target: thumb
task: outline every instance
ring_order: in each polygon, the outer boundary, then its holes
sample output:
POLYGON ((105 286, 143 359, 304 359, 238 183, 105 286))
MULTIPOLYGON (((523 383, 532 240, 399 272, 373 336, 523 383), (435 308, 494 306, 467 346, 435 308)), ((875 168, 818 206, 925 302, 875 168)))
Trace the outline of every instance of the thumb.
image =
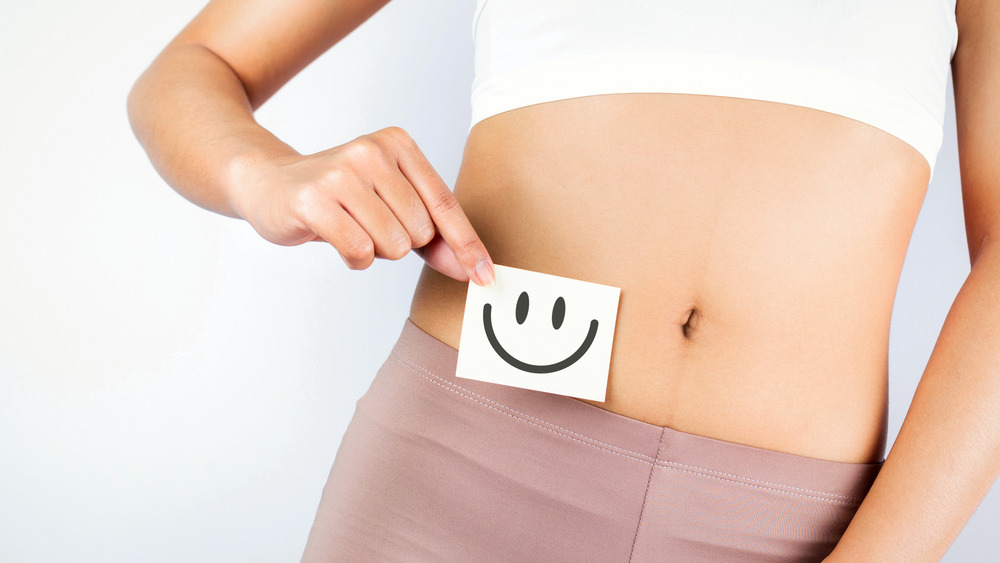
POLYGON ((431 241, 425 246, 413 249, 428 265, 437 271, 456 280, 466 282, 470 280, 469 276, 465 272, 462 266, 451 249, 438 232, 431 241))

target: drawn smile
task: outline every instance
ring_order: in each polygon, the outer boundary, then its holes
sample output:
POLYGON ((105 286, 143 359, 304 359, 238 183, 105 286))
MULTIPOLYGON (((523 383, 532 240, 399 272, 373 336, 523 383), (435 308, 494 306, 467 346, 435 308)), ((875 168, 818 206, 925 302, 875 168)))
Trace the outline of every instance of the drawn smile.
MULTIPOLYGON (((520 370, 531 373, 542 374, 551 373, 562 370, 572 365, 585 355, 594 341, 598 327, 598 320, 593 319, 590 324, 589 332, 583 342, 575 352, 568 357, 558 362, 546 365, 537 365, 524 362, 516 358, 504 349, 497 339, 492 322, 492 305, 488 303, 483 306, 483 321, 486 335, 489 342, 497 354, 510 365, 520 370)), ((520 299, 518 305, 518 324, 522 323, 527 312, 527 295, 522 293, 524 302, 523 309, 520 299)), ((558 329, 561 324, 565 308, 564 303, 561 314, 554 312, 553 326, 558 329)))

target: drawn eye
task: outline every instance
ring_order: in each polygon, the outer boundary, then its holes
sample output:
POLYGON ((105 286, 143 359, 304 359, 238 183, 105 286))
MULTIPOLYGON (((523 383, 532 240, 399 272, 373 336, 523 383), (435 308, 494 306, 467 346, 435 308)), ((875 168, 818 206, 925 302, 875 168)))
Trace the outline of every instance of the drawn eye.
POLYGON ((565 301, 563 297, 558 297, 554 304, 552 314, 552 322, 554 329, 559 329, 563 323, 565 315, 565 301))
POLYGON ((527 316, 529 305, 529 300, 527 292, 522 292, 519 297, 517 302, 515 311, 517 323, 519 324, 523 324, 527 316))

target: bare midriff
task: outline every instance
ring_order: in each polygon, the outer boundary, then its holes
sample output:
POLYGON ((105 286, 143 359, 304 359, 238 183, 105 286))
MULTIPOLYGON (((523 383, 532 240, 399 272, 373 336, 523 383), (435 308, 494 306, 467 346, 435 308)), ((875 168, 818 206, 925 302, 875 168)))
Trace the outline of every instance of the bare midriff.
MULTIPOLYGON (((703 95, 638 93, 586 96, 523 107, 486 118, 470 130, 454 192, 495 263, 619 287, 621 291, 606 401, 591 404, 630 418, 735 443, 833 461, 866 463, 882 461, 886 444, 888 347, 891 312, 904 257, 927 188, 929 167, 918 151, 898 138, 863 122, 815 109, 766 101, 703 95)), ((425 266, 415 292, 409 317, 421 330, 458 349, 467 286, 425 266)))

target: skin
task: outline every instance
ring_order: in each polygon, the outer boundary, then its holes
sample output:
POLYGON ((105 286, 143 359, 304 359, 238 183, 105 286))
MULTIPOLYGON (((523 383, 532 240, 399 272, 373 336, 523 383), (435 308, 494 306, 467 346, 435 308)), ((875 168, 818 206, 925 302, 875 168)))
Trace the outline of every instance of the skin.
MULTIPOLYGON (((735 98, 666 94, 621 94, 578 98, 522 108, 486 119, 471 130, 454 192, 497 263, 622 287, 606 402, 597 405, 632 418, 729 441, 832 460, 856 462, 879 461, 884 450, 888 331, 894 294, 908 240, 926 188, 928 165, 911 146, 866 124, 807 108, 735 98)), ((419 281, 410 316, 423 329, 457 349, 464 305, 465 286, 428 269, 419 281)))
MULTIPOLYGON (((313 241, 331 244, 352 269, 366 268, 377 256, 396 260, 413 249, 428 261, 415 290, 410 317, 417 326, 457 349, 467 282, 491 283, 491 262, 622 287, 607 401, 594 404, 622 415, 718 439, 829 460, 857 463, 880 461, 886 441, 888 331, 894 295, 909 239, 925 194, 930 168, 914 147, 873 126, 819 110, 770 102, 713 96, 644 93, 589 96, 524 107, 487 118, 470 131, 453 195, 405 131, 389 127, 313 155, 301 155, 254 122, 252 113, 294 75, 383 6, 385 1, 212 1, 174 38, 132 87, 127 104, 132 127, 162 177, 185 198, 213 212, 245 219, 267 240, 284 246, 313 241)), ((983 0, 958 1, 959 41, 953 65, 962 185, 972 272, 955 301, 892 451, 866 500, 829 560, 935 561, 944 553, 1000 472, 1000 313, 995 298, 1000 280, 1000 248, 994 242, 1000 221, 1000 164, 993 156, 1000 137, 1000 60, 1000 4, 983 0)))

